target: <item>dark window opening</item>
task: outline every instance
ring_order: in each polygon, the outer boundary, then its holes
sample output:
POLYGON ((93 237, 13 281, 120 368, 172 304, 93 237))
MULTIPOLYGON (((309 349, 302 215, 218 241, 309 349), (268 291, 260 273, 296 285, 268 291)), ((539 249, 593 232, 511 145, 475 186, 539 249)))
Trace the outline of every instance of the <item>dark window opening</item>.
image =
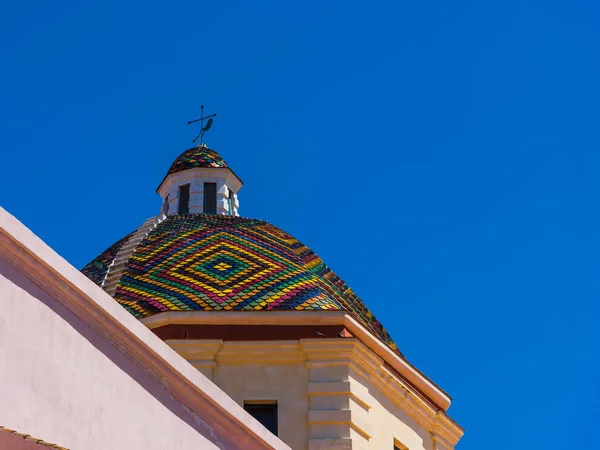
POLYGON ((260 403, 244 402, 244 409, 264 426, 273 434, 276 436, 278 435, 278 411, 277 402, 262 402, 260 403))
POLYGON ((204 205, 203 212, 209 214, 216 214, 216 183, 210 183, 206 182, 208 183, 204 183, 204 205))
POLYGON ((179 193, 178 214, 188 214, 189 212, 190 185, 188 183, 187 185, 183 185, 179 187, 179 193))
POLYGON ((229 190, 228 203, 229 215, 233 215, 234 201, 234 194, 232 190, 229 190))

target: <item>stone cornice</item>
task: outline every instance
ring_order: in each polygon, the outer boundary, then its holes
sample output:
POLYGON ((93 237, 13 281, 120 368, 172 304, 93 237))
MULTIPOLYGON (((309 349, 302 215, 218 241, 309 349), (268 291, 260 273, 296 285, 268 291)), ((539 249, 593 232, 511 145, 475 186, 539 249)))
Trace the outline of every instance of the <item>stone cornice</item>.
POLYGON ((252 311, 168 311, 141 319, 142 323, 151 329, 167 325, 184 324, 223 325, 234 325, 238 324, 251 325, 285 325, 300 324, 323 325, 338 325, 343 323, 343 319, 348 314, 343 311, 326 311, 322 312, 312 311, 266 311, 262 314, 252 311))
POLYGON ((400 356, 394 352, 354 319, 350 315, 346 314, 344 318, 344 325, 360 340, 395 369, 435 404, 436 406, 445 411, 449 408, 452 399, 440 388, 421 372, 405 358, 400 356))
POLYGON ((217 364, 241 365, 250 364, 262 364, 266 365, 277 364, 297 364, 305 361, 306 357, 298 341, 243 341, 239 342, 225 342, 216 357, 217 364))
POLYGON ((177 184, 194 178, 202 178, 207 180, 220 178, 231 184, 237 193, 243 185, 243 183, 239 177, 234 173, 232 169, 225 167, 211 168, 199 167, 184 170, 173 174, 167 175, 163 180, 157 189, 157 193, 163 197, 164 197, 173 184, 177 184))
POLYGON ((446 410, 450 405, 450 397, 415 367, 403 357, 394 352, 348 314, 343 311, 214 311, 176 311, 161 313, 141 320, 150 329, 173 324, 194 324, 233 325, 237 324, 256 325, 343 325, 374 352, 396 370, 428 398, 441 409, 446 410))
POLYGON ((29 230, 0 207, 0 256, 11 264, 75 315, 88 326, 111 343, 129 359, 135 363, 158 382, 175 398, 212 429, 215 437, 225 436, 234 441, 239 448, 252 449, 272 448, 290 450, 287 446, 269 433, 258 422, 251 418, 229 397, 183 359, 122 308, 107 294, 62 258, 29 230))
POLYGON ((187 339, 183 340, 170 340, 164 341, 173 349, 195 367, 199 369, 207 368, 208 369, 212 369, 216 368, 215 356, 218 353, 222 346, 223 342, 222 340, 202 340, 187 339))
MULTIPOLYGON (((282 341, 232 341, 181 339, 166 341, 170 346, 191 362, 198 361, 214 361, 219 364, 244 366, 248 364, 273 365, 304 363, 309 369, 317 367, 349 366, 359 375, 373 384, 404 411, 439 440, 443 439, 450 447, 454 447, 463 434, 462 429, 441 410, 436 408, 419 394, 413 387, 386 366, 386 361, 375 353, 357 338, 325 338, 282 341)), ((373 398, 363 386, 355 381, 337 381, 333 382, 309 382, 308 395, 347 395, 367 410, 371 409, 373 398)), ((358 426, 357 432, 369 434, 365 428, 352 423, 353 427, 358 426)))
POLYGON ((464 434, 464 430, 444 412, 438 411, 436 415, 436 424, 434 434, 441 437, 451 445, 452 449, 456 444, 462 437, 464 434))

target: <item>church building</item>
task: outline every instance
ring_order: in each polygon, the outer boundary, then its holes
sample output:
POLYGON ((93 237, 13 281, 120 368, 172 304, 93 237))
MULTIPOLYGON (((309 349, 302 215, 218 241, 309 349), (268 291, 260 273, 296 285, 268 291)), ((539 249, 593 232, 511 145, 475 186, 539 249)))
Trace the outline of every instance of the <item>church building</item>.
POLYGON ((202 145, 188 149, 175 159, 157 189, 162 205, 158 214, 145 220, 141 217, 139 227, 94 258, 79 273, 14 218, 0 208, 0 302, 4 312, 0 318, 0 356, 5 367, 0 373, 0 430, 0 442, 27 443, 33 449, 47 441, 59 448, 82 449, 212 449, 237 449, 270 448, 300 450, 453 450, 464 432, 447 414, 452 398, 404 357, 400 348, 360 298, 314 252, 288 233, 265 221, 240 216, 241 179, 217 152, 202 145))

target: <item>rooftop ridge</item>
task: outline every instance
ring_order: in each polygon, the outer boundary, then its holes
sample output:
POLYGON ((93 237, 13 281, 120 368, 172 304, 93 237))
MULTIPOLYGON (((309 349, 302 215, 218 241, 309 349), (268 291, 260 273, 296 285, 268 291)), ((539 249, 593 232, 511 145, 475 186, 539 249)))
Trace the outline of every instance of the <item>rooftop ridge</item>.
POLYGON ((131 234, 118 251, 113 261, 109 266, 101 286, 109 295, 114 296, 118 283, 127 264, 132 254, 140 243, 164 218, 164 216, 154 216, 146 220, 135 232, 131 234))

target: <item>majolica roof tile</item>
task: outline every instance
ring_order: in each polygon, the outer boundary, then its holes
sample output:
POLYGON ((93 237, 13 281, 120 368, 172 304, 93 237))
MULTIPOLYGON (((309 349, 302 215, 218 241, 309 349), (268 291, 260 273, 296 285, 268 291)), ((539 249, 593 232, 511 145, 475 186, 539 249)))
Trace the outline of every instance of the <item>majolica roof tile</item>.
POLYGON ((114 244, 93 260, 84 267, 82 271, 86 276, 99 286, 101 286, 110 265, 117 255, 119 251, 133 232, 114 244))
POLYGON ((189 169, 201 167, 224 168, 229 166, 218 153, 204 146, 200 146, 198 147, 194 147, 187 150, 177 157, 171 166, 167 174, 168 175, 189 169))
MULTIPOLYGON (((346 311, 392 348, 396 347, 390 336, 358 297, 314 252, 290 235, 270 224, 261 220, 219 215, 189 214, 170 216, 156 227, 139 245, 129 260, 117 285, 115 299, 134 316, 141 318, 165 311, 261 311, 284 310, 315 311, 331 310, 346 311)), ((88 269, 106 267, 108 256, 113 254, 118 243, 84 268, 85 275, 97 277, 102 272, 88 269)))

